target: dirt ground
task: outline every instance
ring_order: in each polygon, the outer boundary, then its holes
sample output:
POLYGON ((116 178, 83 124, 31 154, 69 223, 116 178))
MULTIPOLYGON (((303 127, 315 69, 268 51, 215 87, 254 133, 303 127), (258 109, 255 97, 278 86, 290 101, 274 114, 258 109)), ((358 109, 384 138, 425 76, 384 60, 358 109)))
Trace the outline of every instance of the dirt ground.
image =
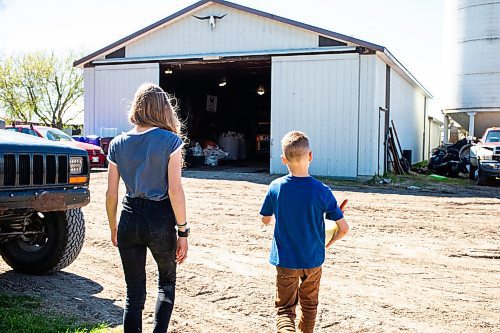
MULTIPOLYGON (((361 185, 333 187, 338 200, 349 198, 349 208, 346 215, 351 228, 350 234, 328 251, 324 267, 316 332, 498 332, 500 325, 500 188, 414 190, 361 185)), ((184 182, 192 230, 188 261, 179 267, 176 306, 171 323, 171 332, 272 332, 274 327, 273 305, 275 270, 267 261, 273 227, 260 224, 258 213, 267 186, 273 177, 257 173, 198 172, 185 172, 184 182)), ((0 290, 42 296, 51 309, 86 320, 105 321, 115 326, 120 324, 126 290, 118 252, 110 243, 104 205, 106 173, 93 173, 91 182, 92 202, 84 210, 87 228, 85 245, 78 259, 61 273, 39 277, 23 275, 12 272, 4 262, 0 260, 0 290)), ((150 332, 156 294, 156 266, 149 255, 147 268, 149 292, 144 315, 146 330, 150 332)))

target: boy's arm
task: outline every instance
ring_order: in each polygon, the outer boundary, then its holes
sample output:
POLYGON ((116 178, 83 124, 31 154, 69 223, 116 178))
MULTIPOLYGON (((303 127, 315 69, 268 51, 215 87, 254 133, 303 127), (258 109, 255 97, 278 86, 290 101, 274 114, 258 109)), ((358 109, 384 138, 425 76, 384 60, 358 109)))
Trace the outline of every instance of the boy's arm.
POLYGON ((332 244, 341 239, 346 235, 349 230, 349 227, 347 223, 344 218, 342 218, 336 221, 337 225, 339 228, 338 232, 335 234, 327 245, 326 248, 329 248, 332 244))
POLYGON ((342 205, 342 210, 338 205, 337 207, 337 202, 331 190, 328 188, 326 192, 326 198, 325 205, 326 217, 327 219, 335 221, 338 227, 337 233, 332 238, 326 246, 326 248, 330 247, 332 244, 341 239, 346 235, 349 230, 349 227, 347 223, 344 218, 343 209, 345 209, 345 205, 346 201, 342 205))
POLYGON ((262 222, 266 225, 267 225, 274 221, 274 215, 270 215, 272 216, 262 216, 262 222))

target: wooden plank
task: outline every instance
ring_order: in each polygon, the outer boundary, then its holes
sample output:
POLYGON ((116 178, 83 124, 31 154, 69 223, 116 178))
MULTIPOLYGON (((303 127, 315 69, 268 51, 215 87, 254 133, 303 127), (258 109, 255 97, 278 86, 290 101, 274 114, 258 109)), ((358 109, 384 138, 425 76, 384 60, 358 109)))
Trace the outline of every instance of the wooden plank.
POLYGON ((393 136, 393 132, 391 127, 389 127, 389 135, 388 139, 389 143, 389 148, 398 167, 397 170, 399 174, 400 170, 399 165, 400 167, 399 159, 399 155, 397 149, 396 149, 394 140, 393 136))
POLYGON ((401 154, 401 158, 399 154, 398 148, 395 142, 393 128, 391 127, 389 128, 390 134, 390 140, 392 140, 392 142, 391 142, 394 152, 394 153, 397 158, 401 173, 402 174, 408 174, 409 169, 409 165, 402 155, 402 151, 401 154))
POLYGON ((403 155, 403 151, 401 147, 397 132, 395 125, 393 120, 391 120, 391 124, 392 124, 391 130, 393 130, 394 137, 398 147, 402 157, 403 155))
POLYGON ((395 142, 394 137, 391 137, 391 145, 394 153, 397 158, 397 162, 400 174, 408 174, 408 168, 407 170, 404 163, 406 161, 401 157, 400 156, 395 142))
POLYGON ((397 174, 403 174, 404 172, 399 159, 399 158, 395 145, 393 138, 391 135, 391 131, 388 140, 389 147, 389 151, 392 156, 392 161, 394 172, 397 174))
POLYGON ((394 131, 394 136, 400 151, 401 155, 402 162, 404 167, 405 167, 405 172, 407 173, 411 168, 411 161, 409 161, 404 157, 402 147, 401 147, 397 132, 395 125, 393 120, 391 120, 392 127, 394 131))

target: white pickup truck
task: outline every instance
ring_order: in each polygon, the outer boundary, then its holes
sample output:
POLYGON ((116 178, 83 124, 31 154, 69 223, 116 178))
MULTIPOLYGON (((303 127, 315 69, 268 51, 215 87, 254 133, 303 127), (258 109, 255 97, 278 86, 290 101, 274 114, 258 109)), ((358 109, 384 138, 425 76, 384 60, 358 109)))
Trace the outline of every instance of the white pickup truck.
POLYGON ((485 185, 494 184, 500 176, 500 127, 493 127, 487 129, 477 145, 473 145, 470 149, 470 163, 471 173, 475 173, 477 170, 477 185, 485 185))

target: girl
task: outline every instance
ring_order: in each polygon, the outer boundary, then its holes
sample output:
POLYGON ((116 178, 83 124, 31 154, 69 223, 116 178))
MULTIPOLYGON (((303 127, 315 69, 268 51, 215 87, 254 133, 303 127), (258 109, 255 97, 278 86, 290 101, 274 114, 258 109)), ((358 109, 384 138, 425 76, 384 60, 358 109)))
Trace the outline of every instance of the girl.
POLYGON ((122 134, 112 140, 109 147, 108 189, 106 195, 106 206, 113 245, 118 247, 123 266, 127 290, 127 295, 123 319, 125 332, 142 332, 142 316, 146 295, 146 278, 145 265, 147 248, 149 248, 157 264, 159 273, 158 294, 155 312, 154 332, 166 332, 174 305, 176 274, 176 265, 182 263, 187 258, 189 228, 186 221, 185 197, 181 182, 182 154, 181 124, 167 94, 157 85, 147 83, 140 86, 135 94, 130 111, 129 118, 134 127, 131 131, 122 134), (123 201, 123 208, 117 227, 117 213, 118 191, 120 176, 126 185, 126 195, 123 201))

